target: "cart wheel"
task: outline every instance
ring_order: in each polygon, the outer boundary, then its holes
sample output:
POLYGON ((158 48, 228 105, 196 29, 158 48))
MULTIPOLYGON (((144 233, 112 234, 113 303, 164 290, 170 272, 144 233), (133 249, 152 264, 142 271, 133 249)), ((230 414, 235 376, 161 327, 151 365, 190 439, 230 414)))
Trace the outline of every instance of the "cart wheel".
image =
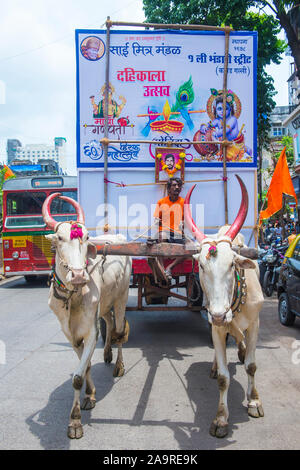
MULTIPOLYGON (((151 286, 156 286, 154 278, 152 275, 145 275, 145 286, 144 290, 146 295, 145 296, 146 304, 149 305, 168 304, 168 296, 159 295, 161 296, 159 296, 151 291, 151 286)), ((165 284, 167 288, 167 283, 165 283, 165 284)), ((161 283, 164 284, 164 282, 161 283)))
POLYGON ((100 332, 104 345, 106 341, 106 323, 104 319, 102 318, 100 318, 100 332))
MULTIPOLYGON (((199 306, 201 307, 203 303, 203 292, 200 283, 199 279, 199 275, 195 275, 193 278, 193 284, 191 290, 190 297, 190 301, 192 306, 199 306)), ((187 288, 187 296, 189 296, 189 292, 188 291, 189 289, 187 288)))
POLYGON ((37 275, 25 275, 24 277, 26 282, 29 283, 33 282, 37 280, 37 275))

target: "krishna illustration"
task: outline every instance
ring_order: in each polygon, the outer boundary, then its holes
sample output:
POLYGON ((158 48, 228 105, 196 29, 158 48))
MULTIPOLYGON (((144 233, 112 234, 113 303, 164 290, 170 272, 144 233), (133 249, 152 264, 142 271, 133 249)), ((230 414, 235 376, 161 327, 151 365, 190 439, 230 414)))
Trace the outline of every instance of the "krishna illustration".
MULTIPOLYGON (((216 144, 205 144, 205 141, 222 140, 223 136, 223 90, 211 89, 211 95, 207 102, 206 111, 211 120, 209 123, 201 125, 199 130, 195 135, 193 140, 202 140, 204 144, 194 144, 196 151, 203 156, 211 157, 214 154, 221 155, 216 144)), ((252 150, 245 145, 245 139, 243 131, 244 125, 239 131, 238 120, 241 114, 242 106, 239 98, 232 90, 228 90, 226 98, 226 138, 233 143, 227 148, 227 160, 232 162, 241 161, 245 156, 252 157, 252 150)))

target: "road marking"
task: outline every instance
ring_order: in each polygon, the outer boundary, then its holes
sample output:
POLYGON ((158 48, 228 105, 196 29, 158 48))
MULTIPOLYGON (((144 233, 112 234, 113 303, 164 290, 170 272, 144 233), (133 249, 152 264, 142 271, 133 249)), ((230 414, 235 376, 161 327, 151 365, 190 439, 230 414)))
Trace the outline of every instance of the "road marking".
POLYGON ((24 276, 12 276, 11 278, 5 279, 1 281, 0 282, 0 286, 4 285, 10 282, 21 279, 24 276))

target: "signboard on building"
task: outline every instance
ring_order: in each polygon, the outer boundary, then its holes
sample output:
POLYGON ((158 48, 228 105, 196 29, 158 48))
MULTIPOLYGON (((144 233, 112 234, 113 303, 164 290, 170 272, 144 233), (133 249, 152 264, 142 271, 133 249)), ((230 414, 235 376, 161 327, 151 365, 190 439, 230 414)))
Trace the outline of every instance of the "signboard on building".
MULTIPOLYGON (((175 31, 171 30, 139 31, 110 31, 110 54, 108 96, 108 139, 118 141, 108 145, 108 169, 113 170, 132 170, 155 167, 155 147, 164 143, 180 142, 186 153, 186 168, 192 171, 204 167, 222 167, 221 146, 206 143, 206 141, 222 140, 223 134, 222 120, 223 116, 222 99, 225 47, 224 33, 219 31, 175 31), (148 144, 123 142, 145 140, 153 142, 148 144)), ((104 168, 104 150, 101 141, 105 134, 106 46, 106 30, 76 30, 77 77, 77 167, 104 168)), ((256 60, 257 36, 255 32, 235 32, 230 34, 229 47, 228 80, 226 103, 227 139, 232 142, 227 151, 228 167, 256 167, 256 60)))

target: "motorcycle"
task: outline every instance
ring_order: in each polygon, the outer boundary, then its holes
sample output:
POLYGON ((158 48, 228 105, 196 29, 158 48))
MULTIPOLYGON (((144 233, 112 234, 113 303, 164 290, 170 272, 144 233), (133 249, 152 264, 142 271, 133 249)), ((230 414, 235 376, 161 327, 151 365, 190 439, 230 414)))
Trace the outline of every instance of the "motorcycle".
POLYGON ((262 287, 264 292, 267 297, 272 297, 273 292, 276 288, 279 277, 279 274, 281 267, 282 260, 284 259, 284 254, 288 247, 286 243, 282 244, 279 239, 278 241, 272 243, 271 246, 267 252, 262 258, 262 262, 265 263, 266 267, 263 277, 262 287))
POLYGON ((263 246, 259 246, 258 254, 258 258, 257 260, 259 268, 259 272, 260 274, 259 278, 261 286, 263 287, 263 281, 265 273, 267 269, 267 263, 265 259, 266 254, 268 253, 269 247, 270 246, 265 245, 263 246))

